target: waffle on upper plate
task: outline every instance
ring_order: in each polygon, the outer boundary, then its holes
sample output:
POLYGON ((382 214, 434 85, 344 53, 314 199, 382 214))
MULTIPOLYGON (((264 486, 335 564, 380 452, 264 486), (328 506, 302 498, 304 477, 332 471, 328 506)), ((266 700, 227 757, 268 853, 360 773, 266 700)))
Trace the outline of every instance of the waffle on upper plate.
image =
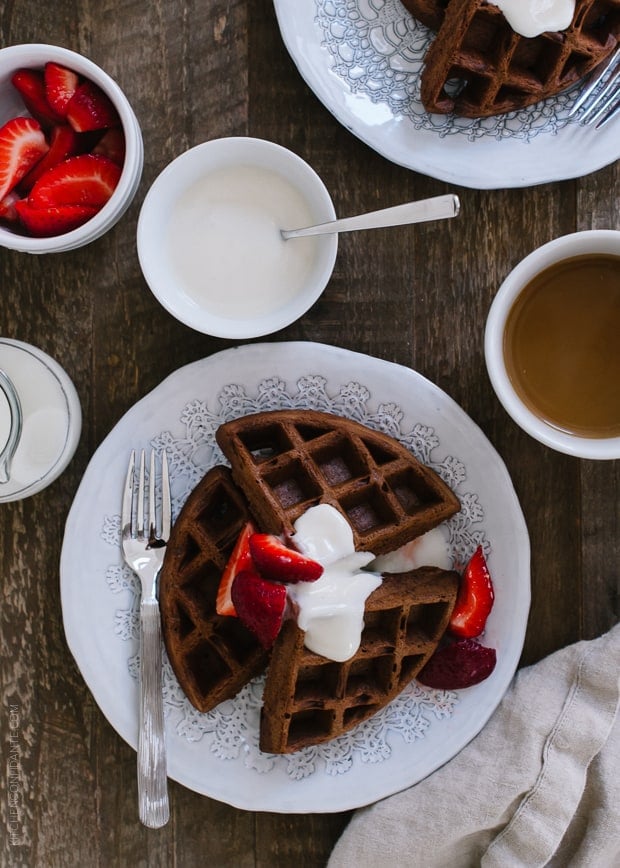
POLYGON ((352 526, 356 550, 382 554, 392 551, 441 523, 461 509, 458 498, 433 470, 417 461, 407 449, 392 437, 351 420, 314 410, 281 410, 248 415, 223 424, 216 433, 217 441, 232 467, 234 480, 247 496, 251 510, 262 529, 270 532, 292 534, 295 520, 314 504, 327 503, 339 510, 352 526))
POLYGON ((433 567, 424 567, 407 573, 385 575, 383 583, 368 598, 364 615, 365 624, 358 652, 349 660, 339 664, 305 649, 304 634, 293 619, 285 622, 274 647, 265 685, 260 731, 260 748, 267 753, 288 753, 333 739, 373 715, 398 695, 417 674, 432 654, 445 631, 456 599, 459 578, 457 573, 433 567))
POLYGON ((217 615, 215 608, 217 591, 222 573, 241 530, 250 516, 246 500, 233 482, 228 468, 220 466, 210 470, 192 492, 182 509, 172 529, 159 579, 159 595, 165 644, 172 667, 185 694, 198 710, 206 712, 224 700, 233 697, 253 677, 263 671, 267 661, 267 654, 238 618, 217 615))
POLYGON ((472 118, 490 116, 523 108, 562 91, 577 82, 611 53, 620 40, 620 0, 577 0, 572 23, 566 30, 547 32, 535 37, 523 37, 514 31, 499 8, 486 0, 450 0, 446 3, 429 0, 406 0, 405 4, 415 17, 438 31, 426 55, 421 80, 421 97, 424 107, 431 113, 453 114, 472 118))

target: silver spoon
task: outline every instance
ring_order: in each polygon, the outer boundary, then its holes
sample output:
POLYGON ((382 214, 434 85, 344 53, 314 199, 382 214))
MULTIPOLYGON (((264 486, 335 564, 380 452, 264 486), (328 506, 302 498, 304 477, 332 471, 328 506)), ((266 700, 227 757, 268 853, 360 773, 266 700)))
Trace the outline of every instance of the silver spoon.
POLYGON ((10 417, 10 430, 5 444, 0 450, 0 484, 7 484, 10 480, 11 464, 21 437, 23 420, 20 400, 11 380, 5 372, 0 369, 0 389, 8 406, 10 417))
POLYGON ((288 240, 292 238, 333 233, 417 223, 453 217, 458 215, 460 208, 460 203, 458 197, 452 194, 445 195, 408 203, 352 217, 337 220, 313 226, 288 230, 281 230, 281 235, 284 240, 288 240))

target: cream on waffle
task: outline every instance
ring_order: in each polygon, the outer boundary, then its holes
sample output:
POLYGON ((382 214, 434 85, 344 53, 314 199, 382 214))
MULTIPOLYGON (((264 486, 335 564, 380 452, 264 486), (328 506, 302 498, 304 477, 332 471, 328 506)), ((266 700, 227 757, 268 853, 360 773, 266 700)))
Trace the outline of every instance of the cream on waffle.
POLYGON ((360 647, 352 658, 344 662, 335 662, 310 651, 304 646, 304 634, 294 620, 285 621, 274 646, 265 684, 260 729, 260 749, 272 753, 289 753, 333 739, 373 715, 397 696, 416 675, 432 655, 445 631, 456 599, 459 577, 457 573, 433 567, 424 567, 407 573, 384 575, 383 582, 367 599, 360 647))
MULTIPOLYGON (((441 26, 427 53, 421 79, 421 97, 424 107, 431 113, 449 113, 472 118, 490 116, 519 109, 561 92, 575 83, 607 57, 617 45, 620 37, 620 0, 577 0, 572 22, 566 30, 546 32, 534 37, 524 37, 514 31, 499 8, 486 0, 449 0, 441 26)), ((409 0, 410 7, 417 5, 414 0, 409 0)))
POLYGON ((245 416, 223 424, 216 433, 217 441, 232 467, 233 478, 248 498, 251 510, 262 529, 274 533, 292 535, 294 522, 312 506, 321 503, 333 505, 352 526, 356 550, 382 554, 392 551, 441 523, 461 509, 458 498, 433 470, 420 462, 401 444, 393 438, 354 421, 314 410, 278 410, 245 416))

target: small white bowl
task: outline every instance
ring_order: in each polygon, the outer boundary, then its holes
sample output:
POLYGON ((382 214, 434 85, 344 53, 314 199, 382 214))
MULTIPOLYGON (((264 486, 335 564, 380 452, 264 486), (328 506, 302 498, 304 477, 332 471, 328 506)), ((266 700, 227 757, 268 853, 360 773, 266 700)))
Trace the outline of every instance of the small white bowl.
POLYGON ((608 230, 589 230, 575 233, 560 237, 535 250, 521 261, 506 278, 500 287, 489 311, 485 333, 485 354, 488 373, 497 396, 508 413, 518 425, 535 439, 559 452, 587 459, 620 459, 620 437, 599 438, 576 435, 556 428, 531 411, 523 402, 513 386, 506 368, 503 347, 505 326, 513 304, 526 285, 538 274, 561 260, 594 253, 620 256, 620 231, 608 230))
POLYGON ((97 214, 81 226, 61 235, 42 238, 36 238, 17 233, 0 224, 0 246, 24 252, 36 254, 63 252, 81 247, 100 237, 118 221, 130 204, 138 188, 143 168, 143 142, 138 120, 126 96, 116 82, 97 65, 82 55, 62 47, 45 44, 21 44, 0 49, 0 126, 13 117, 28 114, 19 94, 11 83, 12 74, 20 68, 43 69, 47 62, 54 62, 67 67, 98 85, 109 97, 119 113, 124 134, 126 153, 120 180, 110 199, 97 214))
POLYGON ((336 216, 330 195, 316 172, 296 154, 272 142, 248 137, 232 137, 208 141, 183 153, 163 170, 145 197, 138 222, 137 239, 138 256, 145 279, 156 298, 177 319, 201 333, 238 340, 273 333, 298 319, 317 301, 332 274, 337 252, 337 234, 282 241, 278 230, 334 220, 336 216), (277 224, 288 219, 302 219, 296 226, 277 224))

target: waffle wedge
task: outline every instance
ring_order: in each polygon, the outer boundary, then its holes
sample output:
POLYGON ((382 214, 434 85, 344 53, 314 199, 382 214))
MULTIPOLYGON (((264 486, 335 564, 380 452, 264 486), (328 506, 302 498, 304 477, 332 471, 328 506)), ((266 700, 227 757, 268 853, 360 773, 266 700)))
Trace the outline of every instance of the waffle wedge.
POLYGON ((486 0, 450 0, 438 32, 427 53, 421 79, 421 97, 424 107, 431 113, 453 114, 473 118, 490 116, 517 110, 559 93, 574 84, 607 57, 617 45, 620 37, 620 0, 577 0, 572 24, 565 30, 527 38, 514 31, 499 8, 486 0))
POLYGON ((350 660, 339 664, 305 649, 303 632, 293 620, 286 621, 274 646, 265 686, 260 728, 260 749, 272 753, 288 753, 335 738, 376 713, 398 695, 417 674, 435 650, 446 629, 456 598, 459 580, 458 573, 433 567, 425 567, 406 573, 385 575, 383 582, 367 599, 364 619, 365 624, 359 649, 350 660))
POLYGON ((233 482, 228 467, 218 466, 209 471, 189 496, 172 529, 159 579, 159 593, 164 639, 171 665, 186 696, 199 711, 206 712, 224 700, 234 697, 250 679, 264 670, 268 655, 237 617, 218 616, 215 607, 220 578, 237 539, 249 516, 246 500, 233 482))
POLYGON ((309 508, 319 503, 329 503, 346 517, 352 527, 356 551, 370 551, 377 555, 392 551, 444 521, 460 509, 458 498, 433 470, 417 461, 405 447, 393 438, 351 420, 314 410, 280 410, 244 416, 224 424, 217 430, 216 439, 231 465, 234 480, 247 496, 251 510, 262 529, 275 533, 293 534, 294 522, 309 508))

